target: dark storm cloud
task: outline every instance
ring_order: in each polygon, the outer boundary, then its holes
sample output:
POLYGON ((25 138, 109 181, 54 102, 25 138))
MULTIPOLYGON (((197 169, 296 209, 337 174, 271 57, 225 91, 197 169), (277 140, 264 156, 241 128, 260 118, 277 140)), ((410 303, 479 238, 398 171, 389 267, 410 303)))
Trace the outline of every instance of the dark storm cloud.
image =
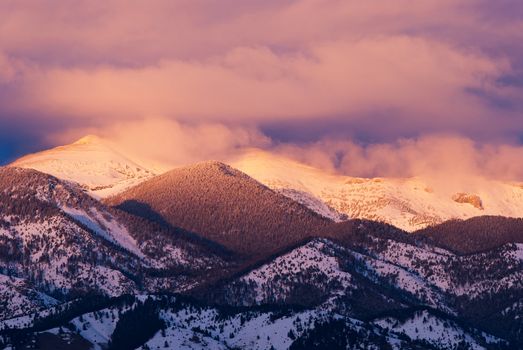
POLYGON ((8 163, 14 160, 19 156, 53 146, 53 142, 47 138, 47 135, 58 130, 63 130, 63 122, 51 122, 30 116, 10 115, 5 116, 0 115, 1 124, 0 133, 0 166, 8 163))

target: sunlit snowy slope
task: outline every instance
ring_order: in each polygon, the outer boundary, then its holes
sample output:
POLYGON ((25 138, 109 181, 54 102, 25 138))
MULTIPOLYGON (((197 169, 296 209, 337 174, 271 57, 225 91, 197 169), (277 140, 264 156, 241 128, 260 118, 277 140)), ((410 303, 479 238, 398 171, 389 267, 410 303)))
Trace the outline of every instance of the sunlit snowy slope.
POLYGON ((323 171, 281 156, 258 150, 251 150, 229 162, 233 166, 273 189, 296 200, 323 215, 338 220, 344 219, 340 214, 344 214, 350 218, 362 218, 386 222, 408 231, 412 231, 453 218, 463 219, 484 215, 500 215, 510 217, 523 217, 523 185, 513 184, 490 180, 465 184, 458 188, 446 189, 431 186, 429 182, 421 178, 358 178, 329 174, 323 171))
POLYGON ((121 191, 155 175, 152 171, 148 170, 112 148, 108 142, 96 136, 89 135, 69 145, 62 146, 22 157, 11 164, 11 166, 30 168, 52 175, 64 180, 76 182, 96 197, 105 197, 121 191))
MULTIPOLYGON (((509 217, 523 217, 523 185, 492 180, 472 178, 464 183, 447 187, 434 185, 432 181, 420 177, 406 178, 361 178, 337 175, 298 162, 280 155, 260 150, 249 150, 225 162, 280 193, 335 221, 342 221, 348 218, 360 218, 386 222, 408 231, 413 231, 454 218, 464 219, 486 215, 499 215, 509 217)), ((72 144, 25 156, 10 165, 35 169, 62 179, 78 183, 92 195, 98 198, 104 198, 121 192, 155 176, 155 172, 138 164, 131 155, 125 155, 113 149, 107 141, 94 136, 87 136, 72 144)), ((452 182, 451 174, 448 180, 452 182)))

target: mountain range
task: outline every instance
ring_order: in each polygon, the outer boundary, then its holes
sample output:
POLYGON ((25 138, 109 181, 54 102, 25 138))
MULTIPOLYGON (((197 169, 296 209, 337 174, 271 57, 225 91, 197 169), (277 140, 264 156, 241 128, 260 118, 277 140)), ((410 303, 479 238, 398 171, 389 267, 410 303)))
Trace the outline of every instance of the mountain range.
POLYGON ((24 157, 0 170, 0 345, 5 348, 78 349, 362 349, 523 349, 523 218, 522 186, 490 180, 488 187, 447 193, 430 188, 423 179, 363 179, 331 174, 266 151, 250 150, 224 162, 210 161, 174 168, 161 174, 147 169, 102 139, 90 135, 74 143, 24 157))
MULTIPOLYGON (((462 184, 450 190, 433 185, 429 179, 419 177, 407 178, 359 178, 330 173, 296 161, 279 154, 257 149, 249 149, 222 161, 233 168, 239 170, 269 188, 307 207, 325 217, 335 221, 357 218, 385 222, 410 232, 453 219, 467 219, 479 216, 523 217, 523 184, 484 179, 462 184)), ((69 145, 25 156, 13 162, 10 166, 35 169, 62 179, 75 182, 96 198, 110 197, 168 170, 173 167, 163 166, 150 169, 133 160, 133 156, 117 150, 109 141, 93 135, 89 135, 69 145)))

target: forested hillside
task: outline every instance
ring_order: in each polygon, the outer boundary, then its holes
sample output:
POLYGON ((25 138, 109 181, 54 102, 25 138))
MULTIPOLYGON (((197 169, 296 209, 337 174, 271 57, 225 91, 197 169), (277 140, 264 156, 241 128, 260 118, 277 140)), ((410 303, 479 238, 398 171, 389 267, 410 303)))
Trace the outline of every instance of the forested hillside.
POLYGON ((523 218, 510 218, 499 216, 481 216, 463 220, 450 220, 438 225, 432 226, 426 228, 415 232, 417 236, 427 237, 437 244, 456 252, 465 254, 483 251, 498 247, 507 243, 523 243, 523 218))
POLYGON ((173 170, 143 183, 107 200, 106 203, 135 215, 144 217, 166 226, 180 227, 188 231, 194 232, 223 245, 236 252, 250 256, 260 256, 324 231, 332 222, 300 204, 262 185, 239 171, 219 162, 207 162, 173 170))

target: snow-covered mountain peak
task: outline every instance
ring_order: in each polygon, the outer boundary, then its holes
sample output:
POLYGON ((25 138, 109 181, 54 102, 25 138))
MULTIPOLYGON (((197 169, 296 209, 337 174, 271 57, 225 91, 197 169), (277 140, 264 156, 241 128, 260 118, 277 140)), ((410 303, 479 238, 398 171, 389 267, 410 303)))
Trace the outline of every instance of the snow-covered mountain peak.
POLYGON ((78 183, 91 194, 97 197, 105 197, 121 191, 155 175, 152 171, 138 164, 133 160, 114 149, 109 142, 95 135, 88 135, 71 144, 27 155, 13 162, 10 166, 34 169, 57 177, 61 179, 78 183))
POLYGON ((443 186, 433 186, 432 182, 422 177, 402 178, 363 178, 332 174, 285 157, 260 150, 249 150, 228 163, 271 188, 305 205, 323 215, 338 221, 345 217, 366 219, 387 222, 410 232, 454 218, 463 219, 484 215, 498 215, 510 217, 523 217, 523 187, 516 185, 493 180, 471 178, 469 182, 451 189, 443 186))
MULTIPOLYGON (((510 217, 523 217, 523 185, 471 177, 461 184, 445 185, 453 179, 441 179, 438 183, 422 177, 400 178, 364 178, 347 176, 333 173, 304 164, 278 153, 255 149, 248 149, 226 162, 229 166, 215 161, 208 161, 184 168, 208 174, 218 170, 222 173, 250 176, 264 185, 308 207, 323 216, 336 221, 342 221, 348 218, 359 218, 386 222, 409 231, 413 231, 451 219, 464 219, 484 215, 498 215, 510 217)), ((94 135, 88 135, 71 144, 26 156, 14 162, 12 166, 36 169, 62 179, 78 183, 91 194, 99 198, 108 197, 140 183, 163 171, 153 171, 134 159, 117 151, 109 141, 94 135)))
POLYGON ((96 135, 94 135, 90 134, 83 137, 74 142, 73 145, 87 145, 100 144, 104 144, 105 142, 103 139, 96 135))
POLYGON ((248 149, 242 154, 228 163, 232 166, 242 171, 265 185, 278 192, 308 207, 323 216, 331 219, 335 221, 342 221, 347 219, 347 215, 336 210, 316 195, 316 190, 322 183, 329 182, 338 178, 334 175, 331 175, 318 169, 282 156, 274 154, 258 149, 248 149))

